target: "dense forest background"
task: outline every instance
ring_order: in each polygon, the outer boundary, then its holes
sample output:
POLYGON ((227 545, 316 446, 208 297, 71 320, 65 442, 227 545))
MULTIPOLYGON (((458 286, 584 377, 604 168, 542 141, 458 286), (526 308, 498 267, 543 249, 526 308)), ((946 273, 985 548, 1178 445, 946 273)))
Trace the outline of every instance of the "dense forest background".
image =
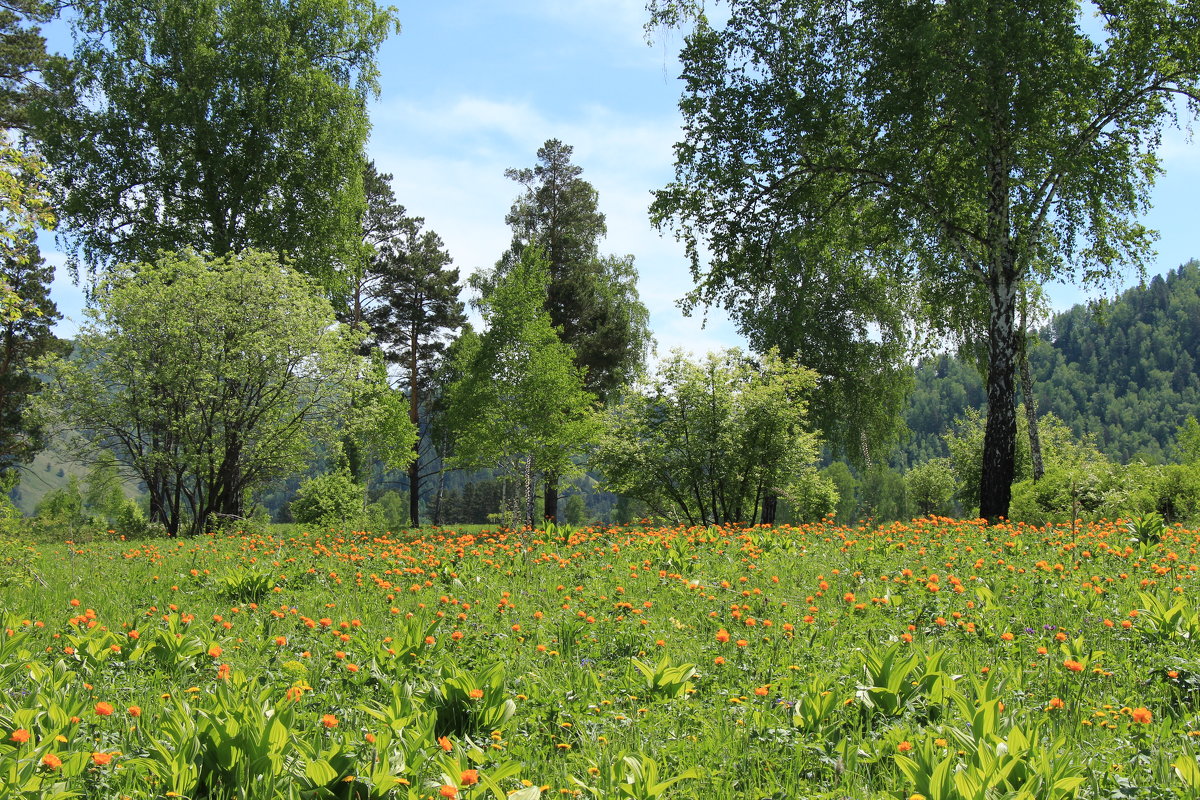
MULTIPOLYGON (((1192 260, 1106 301, 1075 307, 1054 315, 1029 344, 1028 353, 1039 414, 1052 413, 1062 420, 1078 438, 1089 434, 1101 452, 1120 463, 1142 460, 1155 465, 1173 460, 1176 432, 1189 415, 1200 417, 1200 379, 1195 360, 1200 351, 1200 262, 1192 260)), ((982 376, 972 363, 951 353, 924 361, 916 368, 916 384, 904 416, 911 435, 894 453, 891 464, 900 469, 948 454, 944 435, 967 410, 985 408, 985 391, 982 376)))

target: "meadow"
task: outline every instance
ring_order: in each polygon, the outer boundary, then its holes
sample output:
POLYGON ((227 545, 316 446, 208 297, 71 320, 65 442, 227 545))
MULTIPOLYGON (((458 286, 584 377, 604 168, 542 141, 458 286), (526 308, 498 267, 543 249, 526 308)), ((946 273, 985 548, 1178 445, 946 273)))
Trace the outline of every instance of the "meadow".
POLYGON ((393 534, 276 530, 122 542, 120 535, 6 552, 0 586, 0 797, 9 798, 551 798, 895 798, 911 800, 1194 797, 1200 792, 1199 532, 1140 520, 1037 527, 932 518, 885 526, 555 528, 543 530, 431 529, 393 534))

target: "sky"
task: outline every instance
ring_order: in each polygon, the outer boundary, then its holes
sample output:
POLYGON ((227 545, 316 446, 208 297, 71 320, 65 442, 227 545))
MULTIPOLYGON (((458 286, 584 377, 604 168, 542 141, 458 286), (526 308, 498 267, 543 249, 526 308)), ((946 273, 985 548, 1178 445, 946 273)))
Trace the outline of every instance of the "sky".
MULTIPOLYGON (((535 166, 537 148, 552 137, 574 147, 573 159, 596 189, 609 230, 601 252, 635 256, 641 297, 650 311, 650 322, 660 354, 676 346, 695 353, 746 344, 720 308, 684 317, 677 304, 693 285, 682 245, 652 228, 647 211, 652 192, 673 178, 673 144, 680 138, 678 34, 670 34, 649 46, 643 34, 645 0, 448 0, 394 1, 403 31, 387 40, 379 54, 381 93, 369 106, 373 128, 367 152, 381 171, 391 173, 397 199, 441 236, 462 275, 493 265, 512 238, 503 219, 521 187, 503 175, 505 169, 535 166)), ((1165 171, 1152 193, 1152 209, 1142 220, 1160 233, 1152 276, 1200 255, 1194 199, 1200 180, 1200 146, 1180 130, 1169 129, 1160 151, 1165 171)), ((51 293, 66 318, 58 327, 60 335, 71 336, 81 319, 83 293, 60 268, 51 293)), ((1092 296, 1071 287, 1051 286, 1052 305, 1060 310, 1092 296)), ((50 49, 69 53, 70 42, 65 23, 59 21, 46 30, 50 49)), ((51 235, 41 239, 49 262, 62 265, 51 235)))

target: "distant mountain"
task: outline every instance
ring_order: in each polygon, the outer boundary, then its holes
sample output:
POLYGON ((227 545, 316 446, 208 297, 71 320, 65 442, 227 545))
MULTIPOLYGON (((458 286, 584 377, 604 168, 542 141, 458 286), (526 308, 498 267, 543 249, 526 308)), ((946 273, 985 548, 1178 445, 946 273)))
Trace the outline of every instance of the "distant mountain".
MULTIPOLYGON (((1097 306, 1078 305, 1053 317, 1030 349, 1029 357, 1039 413, 1053 412, 1078 435, 1092 433, 1100 450, 1123 463, 1140 457, 1152 462, 1172 461, 1175 431, 1189 415, 1200 416, 1200 270, 1200 262, 1193 260, 1097 306)), ((949 355, 927 360, 917 369, 916 386, 905 417, 913 436, 898 448, 892 460, 901 467, 946 454, 941 436, 969 407, 984 408, 986 399, 985 385, 974 365, 949 355)))

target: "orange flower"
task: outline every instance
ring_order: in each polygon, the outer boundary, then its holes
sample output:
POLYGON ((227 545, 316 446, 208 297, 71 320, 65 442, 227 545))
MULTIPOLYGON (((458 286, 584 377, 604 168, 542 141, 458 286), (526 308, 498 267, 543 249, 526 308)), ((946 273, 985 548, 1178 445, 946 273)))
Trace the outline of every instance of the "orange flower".
POLYGON ((371 733, 367 733, 364 738, 369 744, 373 744, 377 741, 375 735, 371 733))
POLYGON ((109 716, 114 712, 114 707, 110 703, 101 701, 97 703, 94 708, 94 713, 100 716, 109 716))
POLYGON ((459 783, 464 786, 469 786, 478 783, 479 779, 478 771, 474 769, 469 769, 461 772, 459 783))
POLYGON ((457 788, 452 785, 447 784, 440 786, 439 795, 444 798, 456 798, 458 794, 457 788))
POLYGON ((127 710, 128 714, 133 717, 140 717, 142 712, 140 707, 136 705, 131 705, 127 710))
POLYGON ((735 642, 738 647, 744 647, 748 646, 749 642, 744 639, 740 639, 735 642))
POLYGON ((1081 672, 1085 667, 1079 662, 1072 659, 1068 659, 1063 662, 1063 666, 1069 670, 1075 672, 1081 672))
POLYGON ((475 700, 481 699, 484 695, 484 691, 481 689, 472 689, 469 693, 470 699, 475 700))
POLYGON ((112 753, 96 752, 92 752, 92 761, 98 766, 104 766, 108 764, 112 761, 113 757, 112 753))
POLYGON ((62 763, 61 759, 54 754, 48 753, 41 758, 41 763, 49 769, 58 769, 62 763))
POLYGON ((217 675, 218 679, 226 680, 230 677, 231 667, 227 664, 221 664, 218 668, 217 675))
POLYGON ((912 750, 912 745, 909 741, 905 740, 900 742, 897 747, 899 752, 907 752, 912 750))
POLYGON ((22 744, 28 741, 30 737, 29 730, 23 729, 18 729, 12 732, 10 739, 18 744, 22 744))
POLYGON ((725 663, 725 659, 719 656, 714 659, 714 665, 720 666, 725 663))
POLYGON ((1048 706, 1048 709, 1052 710, 1055 709, 1060 709, 1064 708, 1065 704, 1063 700, 1057 697, 1050 699, 1048 706))
POLYGON ((1153 715, 1151 711, 1143 706, 1132 710, 1131 715, 1132 721, 1142 724, 1148 724, 1152 722, 1153 715))
POLYGON ((715 637, 717 642, 722 643, 726 643, 731 640, 731 636, 728 631, 723 628, 716 633, 715 637))
POLYGON ((761 686, 755 688, 754 693, 758 696, 765 696, 768 694, 769 688, 768 686, 761 686))
POLYGON ((279 636, 274 639, 275 644, 278 646, 287 646, 288 640, 283 636, 279 636))
POLYGON ((217 658, 222 654, 222 648, 216 644, 212 644, 208 650, 207 653, 210 657, 217 658))
POLYGON ((321 719, 323 725, 327 728, 332 728, 337 726, 338 722, 337 718, 331 714, 324 714, 321 719))
POLYGON ((437 739, 438 745, 446 752, 450 752, 452 749, 452 744, 448 737, 442 736, 437 739))

